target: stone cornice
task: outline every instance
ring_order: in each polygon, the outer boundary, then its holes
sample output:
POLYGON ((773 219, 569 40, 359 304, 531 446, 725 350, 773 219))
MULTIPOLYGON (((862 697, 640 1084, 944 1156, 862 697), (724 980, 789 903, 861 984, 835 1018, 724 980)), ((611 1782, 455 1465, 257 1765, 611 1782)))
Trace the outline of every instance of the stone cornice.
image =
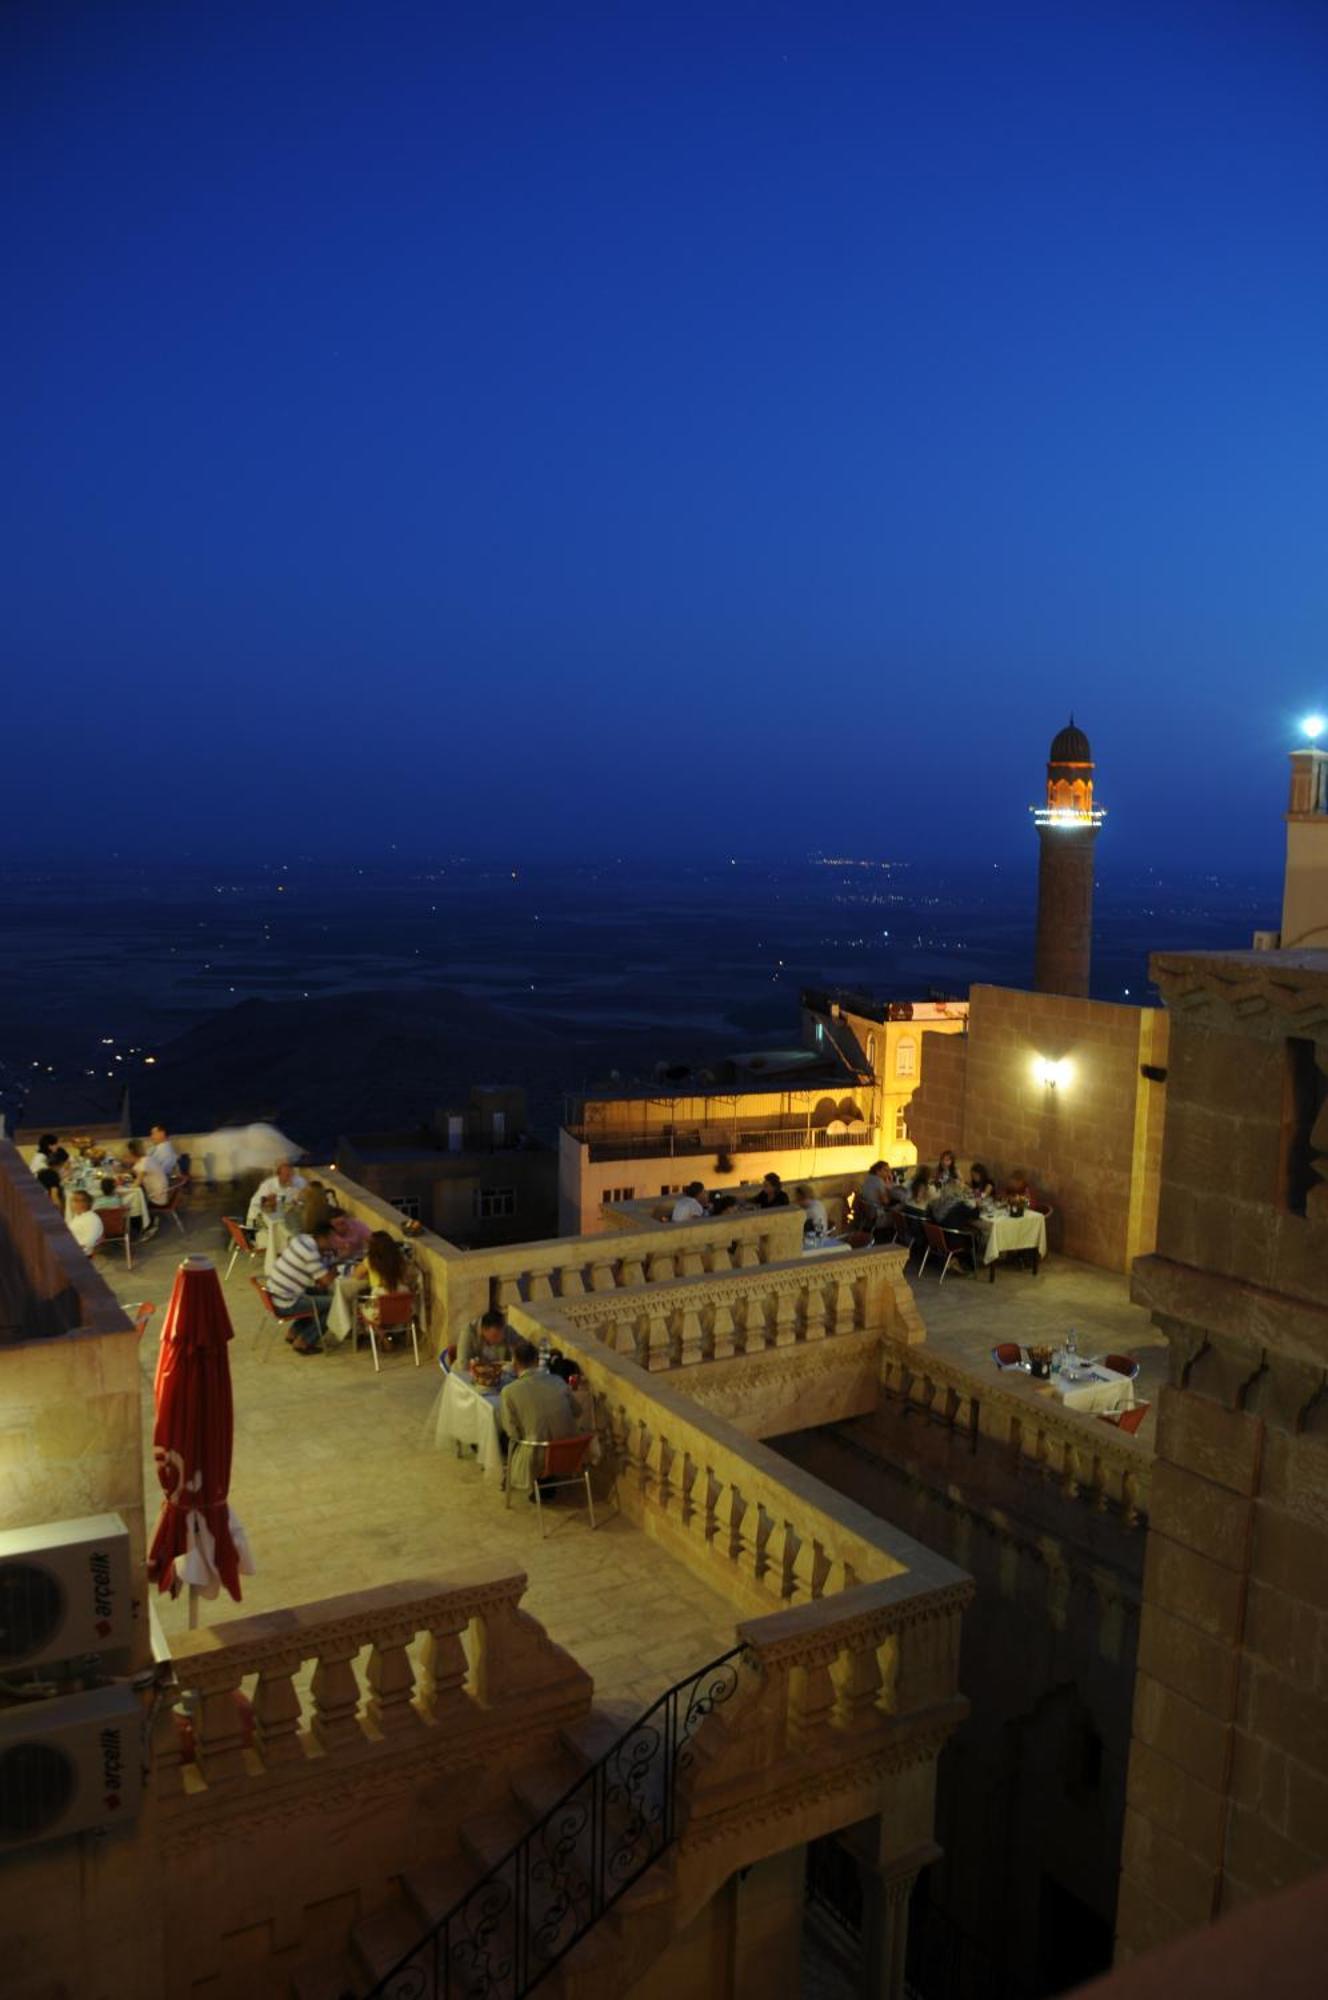
POLYGON ((1211 954, 1156 954, 1150 961, 1150 971, 1170 1011, 1183 1020, 1228 1033, 1279 1039, 1289 1034, 1318 1037, 1328 1034, 1328 951, 1211 954))
POLYGON ((1156 1254, 1136 1260, 1131 1279, 1131 1297, 1161 1321, 1185 1326, 1200 1334, 1235 1342, 1320 1369, 1328 1368, 1328 1308, 1156 1254))
POLYGON ((810 1291, 902 1270, 906 1253, 900 1248, 755 1267, 721 1275, 705 1273, 654 1283, 645 1288, 591 1294, 558 1302, 563 1315, 578 1328, 593 1328, 601 1322, 664 1314, 681 1309, 701 1311, 713 1306, 744 1304, 754 1296, 801 1296, 810 1291))

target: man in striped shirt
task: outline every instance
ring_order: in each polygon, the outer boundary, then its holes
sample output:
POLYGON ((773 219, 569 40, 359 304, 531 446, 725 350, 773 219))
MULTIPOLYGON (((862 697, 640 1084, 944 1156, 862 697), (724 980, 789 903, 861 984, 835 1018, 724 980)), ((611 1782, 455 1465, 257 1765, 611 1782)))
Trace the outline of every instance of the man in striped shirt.
POLYGON ((330 1288, 336 1272, 327 1260, 335 1248, 335 1237, 330 1224, 320 1224, 312 1232, 295 1234, 276 1260, 268 1281, 268 1288, 278 1314, 285 1319, 308 1313, 316 1315, 318 1338, 294 1343, 304 1352, 317 1352, 331 1300, 330 1288))

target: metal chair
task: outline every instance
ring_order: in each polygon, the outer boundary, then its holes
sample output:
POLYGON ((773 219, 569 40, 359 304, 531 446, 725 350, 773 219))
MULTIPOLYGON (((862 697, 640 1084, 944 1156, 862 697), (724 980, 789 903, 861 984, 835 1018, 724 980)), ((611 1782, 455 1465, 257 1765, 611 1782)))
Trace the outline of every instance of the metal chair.
POLYGON ((1140 1362, 1132 1356, 1111 1353, 1100 1358, 1102 1366, 1132 1381, 1136 1379, 1140 1371, 1140 1362))
POLYGON ((591 1530, 596 1526, 589 1467, 589 1454, 595 1442, 595 1432, 565 1439, 544 1441, 519 1439, 511 1448, 506 1485, 506 1506, 510 1509, 513 1484, 510 1459, 518 1449, 531 1453, 533 1489, 542 1539, 547 1534, 543 1522, 541 1487, 550 1488, 573 1485, 584 1486, 591 1530), (543 1452, 543 1470, 535 1474, 534 1455, 538 1450, 543 1452))
POLYGON ((134 1329, 136 1339, 141 1340, 149 1322, 157 1309, 154 1302, 143 1301, 139 1303, 136 1309, 136 1315, 134 1329))
POLYGON ((231 1254, 224 1275, 224 1280, 229 1280, 237 1259, 242 1255, 252 1262, 259 1259, 262 1254, 257 1248, 252 1234, 239 1218, 223 1215, 222 1222, 231 1243, 231 1254))
POLYGON ((96 1210, 104 1227, 101 1241, 95 1247, 94 1254, 119 1244, 123 1247, 127 1269, 132 1268, 132 1251, 127 1210, 122 1206, 96 1210))
POLYGON ((185 1226, 180 1210, 188 1198, 190 1184, 186 1181, 177 1181, 170 1186, 166 1202, 161 1204, 149 1203, 149 1210, 152 1220, 156 1221, 164 1215, 170 1215, 181 1233, 185 1233, 185 1226))
MULTIPOLYGON (((319 1341, 319 1328, 317 1316, 311 1309, 302 1308, 290 1314, 284 1314, 279 1310, 265 1281, 252 1275, 249 1280, 262 1302, 266 1314, 278 1325, 286 1329, 284 1337, 291 1345, 301 1339, 307 1343, 300 1351, 305 1352, 314 1351, 319 1341), (301 1335, 298 1330, 302 1327, 313 1328, 312 1344, 308 1334, 301 1335)), ((266 1359, 267 1348, 263 1341, 263 1327, 261 1322, 255 1345, 262 1359, 266 1359)))
POLYGON ((939 1283, 943 1284, 952 1263, 961 1262, 966 1255, 970 1272, 976 1274, 977 1264, 976 1247, 973 1237, 966 1232, 948 1229, 936 1222, 928 1220, 922 1223, 926 1247, 918 1275, 924 1271, 929 1257, 934 1252, 944 1258, 939 1283))
POLYGON ((419 1367, 418 1327, 414 1294, 409 1291, 376 1294, 356 1301, 351 1336, 352 1353, 357 1351, 359 1331, 366 1331, 370 1341, 375 1371, 380 1373, 377 1334, 409 1330, 413 1345, 415 1366, 419 1367))
POLYGON ((1143 1402, 1118 1412, 1106 1413, 1097 1413, 1097 1420, 1105 1422, 1128 1434, 1137 1433, 1151 1407, 1151 1403, 1143 1402))
POLYGON ((992 1357, 998 1368, 1003 1370, 1014 1369, 1022 1369, 1024 1364, 1022 1345, 1012 1342, 1002 1342, 993 1347, 991 1351, 992 1357))

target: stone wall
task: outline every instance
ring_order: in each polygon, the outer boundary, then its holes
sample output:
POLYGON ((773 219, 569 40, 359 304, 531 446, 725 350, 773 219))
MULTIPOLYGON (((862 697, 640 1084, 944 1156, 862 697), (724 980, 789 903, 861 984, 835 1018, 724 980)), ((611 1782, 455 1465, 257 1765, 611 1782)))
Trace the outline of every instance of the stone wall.
POLYGON ((1168 1022, 1161 1011, 977 985, 971 992, 968 1035, 962 1039, 927 1038, 922 1085, 909 1108, 910 1132, 924 1161, 948 1145, 967 1161, 980 1158, 998 1179, 1024 1169, 1053 1206, 1050 1240, 1067 1254, 1109 1269, 1123 1270, 1153 1246, 1165 1104, 1163 1083, 1143 1077, 1142 1066, 1166 1070, 1168 1022), (1034 1066, 1040 1058, 1064 1062, 1068 1073, 1055 1088, 1038 1080, 1034 1066))
POLYGON ((1157 1251, 1136 1267, 1134 1293, 1169 1336, 1171 1384, 1160 1396, 1118 1924, 1120 1953, 1127 1958, 1244 1902, 1304 1877, 1328 1860, 1328 1194, 1321 1177, 1328 1141, 1328 1102, 1328 953, 1157 959, 1153 969, 1173 1014, 1171 1076, 1157 1251), (1319 1156, 1318 1182, 1291 1199, 1296 1152, 1319 1156), (1288 1085, 1306 1047, 1313 1051, 1298 1105, 1288 1085))
MULTIPOLYGON (((946 1970, 941 1993, 1006 1994, 1055 1991, 1103 1969, 1110 1959, 1119 1843, 1124 1806, 1144 1536, 1103 1492, 1066 1484, 1055 1453, 1010 1449, 1000 1417, 1001 1392, 984 1393, 981 1420, 970 1425, 938 1396, 924 1402, 895 1383, 874 1416, 781 1440, 780 1452, 972 1573, 979 1588, 964 1628, 961 1675, 973 1709, 940 1761, 936 1837, 944 1852, 927 1879, 928 1902, 917 1916, 946 1970), (1056 1903, 1079 1912, 1071 1932, 1078 1955, 1055 1965, 1047 1960, 1056 1903)), ((1111 1439, 1107 1426, 1079 1424, 1090 1459, 1097 1432, 1111 1439)), ((909 1370, 926 1370, 926 1348, 898 1357, 909 1370)))

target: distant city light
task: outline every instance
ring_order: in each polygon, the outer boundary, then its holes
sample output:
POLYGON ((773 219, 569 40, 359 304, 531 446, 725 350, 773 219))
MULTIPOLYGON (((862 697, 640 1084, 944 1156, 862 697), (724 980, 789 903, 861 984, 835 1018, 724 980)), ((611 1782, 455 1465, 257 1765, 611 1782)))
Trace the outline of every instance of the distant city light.
POLYGON ((1317 740, 1323 733, 1328 724, 1323 715, 1314 713, 1307 716, 1302 720, 1301 727, 1302 733, 1311 741, 1317 740))

